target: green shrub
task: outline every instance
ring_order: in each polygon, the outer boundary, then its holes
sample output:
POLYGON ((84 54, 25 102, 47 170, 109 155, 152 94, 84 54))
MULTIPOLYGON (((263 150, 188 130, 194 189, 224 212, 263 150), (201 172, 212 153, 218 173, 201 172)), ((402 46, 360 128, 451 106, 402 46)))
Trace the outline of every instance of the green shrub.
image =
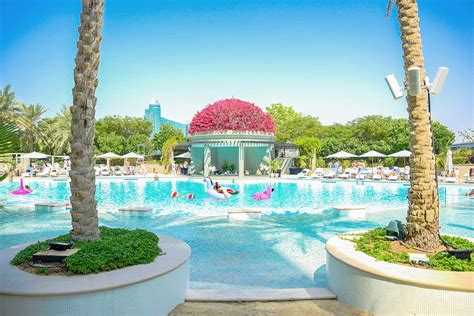
MULTIPOLYGON (((153 233, 140 229, 132 230, 113 228, 101 227, 100 230, 101 239, 97 241, 76 242, 73 247, 81 250, 62 261, 63 264, 69 274, 87 274, 96 273, 118 269, 128 266, 140 264, 145 264, 153 262, 156 257, 162 253, 161 249, 158 246, 158 237, 153 233)), ((52 240, 67 242, 72 237, 68 234, 53 239, 31 245, 19 252, 11 262, 13 265, 19 265, 32 259, 32 255, 38 251, 48 248, 48 242, 52 240)))
MULTIPOLYGON (((373 257, 378 260, 394 263, 403 263, 408 264, 410 263, 409 258, 407 253, 400 254, 396 253, 391 250, 391 241, 385 238, 386 228, 376 228, 376 229, 360 234, 356 234, 357 238, 352 241, 356 244, 356 250, 363 252, 368 255, 373 257)), ((445 252, 442 252, 435 255, 428 255, 429 263, 433 269, 449 271, 474 271, 474 255, 471 254, 471 261, 456 258, 455 256, 452 256, 445 252)), ((449 236, 442 236, 443 240, 444 240, 456 248, 469 250, 470 249, 474 249, 474 243, 462 238, 449 236)))

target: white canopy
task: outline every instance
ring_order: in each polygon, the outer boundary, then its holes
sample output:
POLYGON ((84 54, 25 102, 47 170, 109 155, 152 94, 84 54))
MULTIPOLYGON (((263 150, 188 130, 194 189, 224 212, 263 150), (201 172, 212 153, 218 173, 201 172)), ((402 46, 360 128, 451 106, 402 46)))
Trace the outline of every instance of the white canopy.
POLYGON ((143 159, 144 157, 133 152, 129 152, 131 153, 128 153, 122 156, 122 158, 130 158, 143 159))
POLYGON ((95 158, 111 159, 123 158, 121 156, 112 152, 110 152, 100 155, 99 155, 95 158))
POLYGON ((449 174, 454 167, 453 164, 452 155, 452 151, 450 150, 448 150, 446 158, 446 164, 445 166, 446 170, 448 173, 449 174))
POLYGON ((45 159, 51 156, 41 153, 35 152, 31 152, 33 153, 24 154, 19 157, 22 158, 39 159, 45 159))
POLYGON ((349 158, 353 158, 358 157, 355 155, 344 151, 340 151, 336 153, 328 156, 326 158, 338 158, 344 159, 349 158))
POLYGON ((360 157, 367 157, 365 158, 373 157, 380 158, 385 157, 387 156, 383 154, 373 150, 369 151, 359 156, 360 157))
POLYGON ((65 160, 70 159, 68 155, 55 155, 52 157, 56 158, 67 159, 65 160))
POLYGON ((191 153, 190 152, 186 152, 184 153, 176 156, 173 158, 178 158, 191 159, 192 157, 191 153))
POLYGON ((411 152, 406 150, 402 150, 402 151, 397 152, 389 155, 389 157, 406 158, 407 158, 411 157, 412 153, 411 152))

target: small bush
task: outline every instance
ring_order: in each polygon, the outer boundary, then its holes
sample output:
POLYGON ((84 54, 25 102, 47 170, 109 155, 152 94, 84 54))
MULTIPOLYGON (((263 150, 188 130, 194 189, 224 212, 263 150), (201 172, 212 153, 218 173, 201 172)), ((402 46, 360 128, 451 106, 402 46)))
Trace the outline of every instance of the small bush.
MULTIPOLYGON (((101 227, 100 230, 101 239, 97 241, 77 242, 73 246, 80 249, 80 251, 63 260, 63 264, 69 274, 87 274, 96 273, 118 269, 133 265, 151 263, 162 252, 158 245, 158 237, 153 233, 140 229, 132 230, 113 228, 101 227)), ((42 242, 31 245, 19 252, 11 262, 10 264, 19 265, 32 259, 33 254, 37 252, 48 248, 48 242, 53 240, 65 242, 69 241, 71 237, 67 234, 42 242)))

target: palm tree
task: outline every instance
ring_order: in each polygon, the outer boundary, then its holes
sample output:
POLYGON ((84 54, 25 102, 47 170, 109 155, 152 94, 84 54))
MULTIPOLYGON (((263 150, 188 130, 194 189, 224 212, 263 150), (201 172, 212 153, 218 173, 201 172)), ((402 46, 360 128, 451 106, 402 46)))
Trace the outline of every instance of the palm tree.
POLYGON ((41 122, 40 127, 45 137, 43 141, 45 146, 49 148, 51 154, 58 155, 70 153, 71 131, 71 123, 72 119, 71 108, 70 106, 63 105, 59 113, 57 113, 56 117, 47 119, 41 122))
POLYGON ((0 88, 0 112, 3 118, 5 119, 12 120, 16 116, 18 109, 18 100, 17 102, 15 98, 15 94, 11 89, 11 85, 7 84, 4 88, 0 88))
MULTIPOLYGON (((412 153, 410 160, 411 170, 410 169, 411 183, 408 195, 409 199, 409 207, 407 221, 407 237, 405 241, 408 245, 417 247, 426 250, 435 250, 439 245, 439 222, 438 189, 435 174, 435 158, 432 143, 432 136, 427 94, 422 93, 417 96, 407 95, 410 131, 410 141, 412 153)), ((398 19, 400 26, 405 74, 405 82, 406 82, 408 67, 420 67, 420 78, 425 78, 425 73, 417 3, 416 0, 390 0, 387 14, 394 3, 398 10, 398 19)))
POLYGON ((71 132, 72 136, 71 143, 71 169, 70 173, 71 181, 71 204, 72 228, 71 233, 73 240, 98 240, 100 236, 98 225, 97 202, 95 198, 94 144, 95 124, 95 110, 96 100, 95 93, 98 83, 97 75, 100 58, 100 44, 102 39, 101 32, 103 21, 104 0, 82 0, 82 12, 80 17, 79 38, 77 45, 77 52, 75 60, 73 98, 71 132))
POLYGON ((35 140, 41 138, 42 136, 40 129, 38 127, 39 122, 40 122, 42 117, 47 111, 45 107, 41 105, 37 104, 33 105, 29 105, 21 104, 19 107, 19 114, 17 120, 18 126, 22 128, 27 142, 28 149, 31 153, 34 150, 35 140))
POLYGON ((12 85, 8 84, 4 88, 0 88, 0 112, 7 112, 13 110, 13 109, 15 102, 15 93, 11 90, 11 86, 12 85))

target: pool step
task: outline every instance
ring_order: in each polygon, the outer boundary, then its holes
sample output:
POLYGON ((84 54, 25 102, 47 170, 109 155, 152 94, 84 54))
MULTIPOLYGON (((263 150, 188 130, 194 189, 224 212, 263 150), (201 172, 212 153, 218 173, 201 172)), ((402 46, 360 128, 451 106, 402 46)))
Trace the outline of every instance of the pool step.
POLYGON ((333 292, 326 288, 297 288, 293 289, 260 289, 238 290, 231 290, 227 291, 221 290, 188 290, 186 301, 207 302, 219 302, 266 301, 277 301, 300 300, 331 299, 336 299, 336 296, 333 292))

